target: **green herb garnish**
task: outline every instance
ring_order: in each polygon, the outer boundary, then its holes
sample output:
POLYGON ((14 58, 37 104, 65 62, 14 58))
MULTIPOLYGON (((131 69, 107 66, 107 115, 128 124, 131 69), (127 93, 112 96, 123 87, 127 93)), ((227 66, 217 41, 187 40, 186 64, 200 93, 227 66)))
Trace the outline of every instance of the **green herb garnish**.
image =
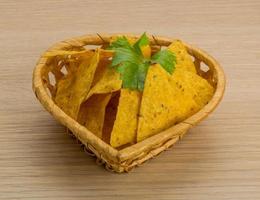
POLYGON ((116 70, 120 73, 122 81, 123 88, 130 88, 128 89, 143 91, 147 72, 150 65, 156 63, 160 64, 168 73, 172 74, 175 68, 176 58, 174 54, 170 51, 166 49, 165 50, 161 50, 148 59, 143 56, 142 52, 141 47, 149 45, 149 39, 145 33, 132 45, 130 44, 125 36, 119 37, 116 41, 112 42, 109 48, 115 51, 115 53, 113 57, 111 66, 116 68, 116 70))

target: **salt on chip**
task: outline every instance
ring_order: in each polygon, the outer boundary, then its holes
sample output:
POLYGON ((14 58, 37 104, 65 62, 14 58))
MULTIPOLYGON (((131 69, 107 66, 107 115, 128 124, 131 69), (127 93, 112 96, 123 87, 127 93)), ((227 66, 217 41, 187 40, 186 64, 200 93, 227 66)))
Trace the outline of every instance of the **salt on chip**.
POLYGON ((89 91, 99 60, 99 50, 98 50, 94 53, 95 54, 90 56, 86 54, 84 59, 81 62, 76 72, 72 74, 68 74, 68 76, 65 76, 57 85, 57 91, 55 99, 55 101, 60 108, 70 116, 75 119, 77 119, 78 114, 81 103, 83 102, 89 91))
POLYGON ((179 40, 175 40, 172 44, 168 46, 168 49, 175 54, 176 58, 176 62, 175 67, 176 69, 179 68, 195 73, 196 73, 196 69, 194 64, 191 58, 182 42, 179 40))
POLYGON ((111 97, 111 94, 98 94, 96 95, 92 95, 87 101, 82 104, 79 112, 78 119, 79 123, 87 127, 88 131, 89 130, 100 138, 102 138, 102 133, 105 115, 106 107, 111 97))
POLYGON ((121 89, 119 101, 117 111, 116 118, 114 122, 113 129, 111 133, 110 142, 111 146, 116 147, 118 147, 126 144, 135 142, 136 138, 137 124, 137 118, 139 110, 141 95, 141 93, 137 91, 133 90, 125 89, 121 89))
POLYGON ((188 89, 183 89, 178 80, 174 80, 175 78, 167 72, 158 64, 149 67, 144 88, 140 110, 138 125, 137 138, 138 142, 167 128, 181 121, 195 112, 199 109, 197 103, 193 99, 188 89))

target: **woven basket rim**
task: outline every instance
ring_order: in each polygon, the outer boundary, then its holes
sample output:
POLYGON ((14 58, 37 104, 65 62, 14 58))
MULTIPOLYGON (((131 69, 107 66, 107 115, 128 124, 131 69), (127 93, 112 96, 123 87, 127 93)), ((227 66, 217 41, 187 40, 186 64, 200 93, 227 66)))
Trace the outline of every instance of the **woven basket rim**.
MULTIPOLYGON (((213 111, 222 99, 225 89, 225 83, 226 81, 224 73, 218 62, 211 56, 204 51, 192 45, 190 45, 184 42, 184 44, 191 55, 203 58, 203 61, 210 63, 211 67, 216 73, 217 83, 215 93, 209 103, 196 113, 182 122, 167 129, 138 143, 132 145, 121 150, 117 150, 99 138, 66 114, 57 106, 48 94, 44 87, 44 84, 41 77, 41 72, 48 60, 42 55, 34 69, 33 76, 33 90, 36 96, 43 105, 45 109, 53 115, 55 119, 56 119, 65 126, 69 128, 82 143, 96 147, 99 152, 95 152, 101 156, 103 152, 111 161, 111 162, 120 163, 141 153, 151 146, 151 143, 155 144, 167 140, 167 137, 171 138, 174 132, 177 136, 179 132, 187 131, 190 128, 198 123, 206 117, 213 111)), ((59 42, 49 48, 46 52, 61 49, 65 50, 68 48, 73 46, 78 47, 82 47, 88 45, 100 45, 106 43, 108 43, 111 37, 119 35, 124 35, 137 38, 141 35, 138 34, 115 33, 117 34, 93 34, 76 37, 59 42)), ((152 44, 166 46, 176 39, 151 35, 149 38, 152 44)))

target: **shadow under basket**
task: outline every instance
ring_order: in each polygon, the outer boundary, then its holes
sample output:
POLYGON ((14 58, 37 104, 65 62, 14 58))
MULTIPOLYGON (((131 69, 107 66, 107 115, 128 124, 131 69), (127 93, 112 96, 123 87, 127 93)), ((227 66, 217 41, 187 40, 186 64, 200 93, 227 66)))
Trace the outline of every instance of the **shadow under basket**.
MULTIPOLYGON (((207 105, 203 107, 200 111, 178 124, 171 127, 166 130, 144 140, 140 142, 119 150, 112 147, 103 141, 76 121, 70 117, 59 108, 52 99, 52 97, 55 93, 56 89, 56 84, 64 75, 64 68, 57 62, 50 63, 46 57, 42 56, 39 60, 34 70, 33 77, 33 89, 37 98, 48 112, 52 114, 56 120, 68 128, 75 138, 82 143, 86 152, 91 155, 96 156, 98 164, 104 164, 107 170, 118 172, 127 172, 136 166, 139 166, 147 160, 152 158, 170 147, 175 143, 193 126, 197 124, 211 113, 216 107, 221 100, 225 89, 225 76, 220 66, 216 60, 203 51, 184 43, 185 46, 188 52, 193 58, 198 74, 209 81, 215 89, 214 95, 207 105)), ((101 46, 109 43, 110 39, 119 34, 96 34, 94 35, 87 35, 66 40, 58 43, 53 46, 47 51, 62 50, 83 50, 89 46, 93 47, 93 45, 101 46)), ((150 36, 149 38, 153 48, 158 48, 162 46, 168 46, 174 40, 172 39, 156 36, 150 36)), ((140 35, 123 34, 131 37, 138 38, 140 35)))

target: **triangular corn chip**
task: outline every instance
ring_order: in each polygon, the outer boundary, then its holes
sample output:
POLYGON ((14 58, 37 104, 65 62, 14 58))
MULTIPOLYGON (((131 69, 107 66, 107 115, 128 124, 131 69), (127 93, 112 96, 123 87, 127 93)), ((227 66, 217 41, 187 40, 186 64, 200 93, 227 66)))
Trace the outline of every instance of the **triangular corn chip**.
POLYGON ((175 72, 171 75, 164 70, 160 65, 157 64, 150 67, 147 75, 141 104, 138 124, 137 141, 140 141, 165 129, 181 121, 187 117, 191 115, 199 109, 199 107, 193 99, 192 95, 189 90, 182 86, 183 83, 178 80, 180 78, 174 76, 175 72))
POLYGON ((91 89, 88 94, 86 98, 87 99, 94 94, 101 94, 114 92, 120 90, 122 83, 122 82, 120 79, 120 74, 113 68, 109 66, 107 66, 104 71, 104 73, 102 77, 100 79, 91 89))
POLYGON ((102 131, 104 122, 106 107, 111 97, 111 94, 100 94, 96 95, 92 95, 87 101, 82 104, 80 110, 78 118, 78 120, 82 125, 86 126, 88 130, 95 134, 100 138, 102 138, 102 131))
POLYGON ((98 66, 95 73, 91 87, 93 87, 103 76, 105 72, 107 67, 110 66, 112 60, 113 54, 114 53, 110 50, 108 50, 100 49, 100 58, 98 66))
POLYGON ((175 80, 182 84, 183 88, 189 90, 190 94, 192 94, 193 98, 200 108, 207 104, 212 97, 214 93, 214 89, 208 82, 208 81, 198 75, 188 71, 184 71, 180 69, 176 69, 173 74, 173 77, 175 77, 171 80, 175 80))
POLYGON ((136 138, 137 124, 137 115, 138 115, 141 96, 140 92, 133 90, 125 89, 121 89, 119 101, 116 118, 111 135, 110 142, 111 146, 116 147, 122 146, 122 145, 135 142, 136 138))
POLYGON ((185 47, 180 40, 176 40, 170 45, 169 45, 168 49, 174 53, 176 57, 176 63, 175 68, 177 69, 179 68, 184 69, 191 72, 196 73, 196 69, 194 64, 192 60, 190 55, 188 53, 185 47))
POLYGON ((75 119, 77 119, 77 117, 81 103, 83 102, 89 91, 94 75, 96 69, 99 61, 99 50, 97 50, 92 57, 85 55, 86 57, 87 58, 83 59, 79 66, 77 70, 74 74, 69 74, 59 81, 57 85, 57 91, 55 99, 55 101, 60 108, 70 116, 75 119))
POLYGON ((59 50, 55 50, 53 51, 49 51, 44 54, 44 57, 48 57, 61 56, 67 56, 71 55, 84 54, 88 51, 87 50, 77 51, 71 51, 59 50))
POLYGON ((99 81, 104 75, 105 71, 107 67, 111 62, 111 61, 106 58, 102 57, 101 56, 100 54, 100 58, 99 63, 96 70, 91 86, 91 88, 99 82, 99 81))
POLYGON ((116 117, 118 105, 120 95, 120 91, 119 91, 112 93, 112 96, 106 108, 105 117, 104 121, 103 130, 102 139, 106 142, 110 144, 110 140, 111 134, 116 117))

